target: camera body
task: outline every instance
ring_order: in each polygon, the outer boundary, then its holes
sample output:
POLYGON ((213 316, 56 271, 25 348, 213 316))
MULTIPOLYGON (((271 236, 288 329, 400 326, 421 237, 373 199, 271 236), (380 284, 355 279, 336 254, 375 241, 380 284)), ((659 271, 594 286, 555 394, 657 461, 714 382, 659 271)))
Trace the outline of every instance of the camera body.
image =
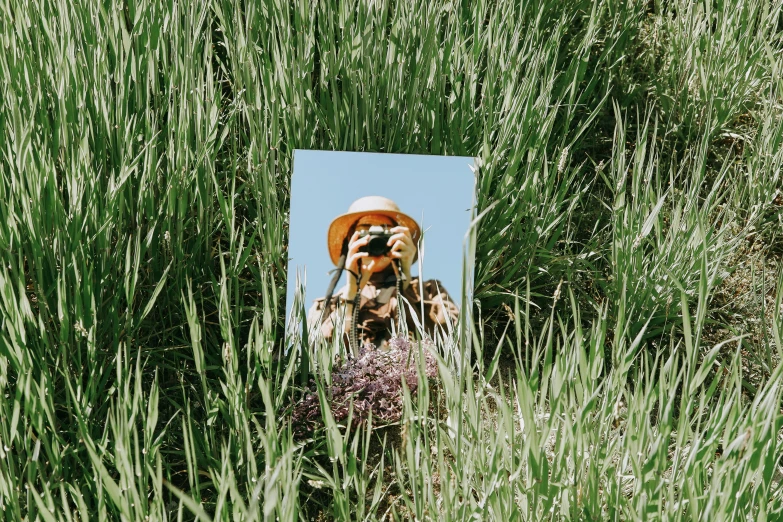
POLYGON ((366 236, 370 237, 368 244, 359 248, 359 252, 367 252, 371 256, 381 256, 389 252, 391 247, 386 244, 393 234, 390 232, 388 227, 380 225, 373 225, 367 230, 359 230, 359 238, 362 238, 366 236))

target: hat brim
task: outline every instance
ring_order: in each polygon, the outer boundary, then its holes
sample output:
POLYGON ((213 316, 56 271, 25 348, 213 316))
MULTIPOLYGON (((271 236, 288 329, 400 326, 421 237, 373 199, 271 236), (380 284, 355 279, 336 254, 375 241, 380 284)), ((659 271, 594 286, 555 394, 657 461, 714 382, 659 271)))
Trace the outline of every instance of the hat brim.
MULTIPOLYGON (((410 230, 413 241, 416 245, 420 237, 420 228, 417 222, 407 215, 401 212, 382 210, 370 210, 343 214, 334 219, 330 225, 328 231, 328 247, 331 260, 334 265, 337 265, 341 254, 342 244, 352 225, 362 217, 368 215, 381 215, 386 216, 393 220, 397 225, 406 227, 410 230)), ((414 262, 418 257, 418 247, 414 259, 414 262)))

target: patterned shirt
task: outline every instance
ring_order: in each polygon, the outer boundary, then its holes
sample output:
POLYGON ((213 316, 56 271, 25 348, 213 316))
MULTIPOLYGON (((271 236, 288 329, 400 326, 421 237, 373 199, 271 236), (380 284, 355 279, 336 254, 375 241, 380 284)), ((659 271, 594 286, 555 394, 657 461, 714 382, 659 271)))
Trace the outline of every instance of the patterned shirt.
MULTIPOLYGON (((398 300, 395 275, 392 269, 373 275, 362 290, 357 327, 357 338, 361 343, 370 342, 380 347, 386 344, 391 335, 393 323, 397 329, 398 313, 398 300)), ((409 337, 417 330, 416 323, 422 324, 421 318, 423 305, 423 325, 425 333, 433 338, 436 327, 442 328, 444 332, 448 332, 448 321, 456 329, 459 313, 459 309, 438 280, 427 280, 422 283, 418 277, 413 277, 403 292, 404 297, 410 305, 405 306, 405 316, 409 337)), ((347 283, 331 299, 329 313, 322 314, 325 298, 316 299, 308 313, 308 327, 313 330, 321 319, 320 329, 325 339, 331 341, 334 330, 344 313, 343 340, 348 347, 352 318, 346 310, 347 283)))

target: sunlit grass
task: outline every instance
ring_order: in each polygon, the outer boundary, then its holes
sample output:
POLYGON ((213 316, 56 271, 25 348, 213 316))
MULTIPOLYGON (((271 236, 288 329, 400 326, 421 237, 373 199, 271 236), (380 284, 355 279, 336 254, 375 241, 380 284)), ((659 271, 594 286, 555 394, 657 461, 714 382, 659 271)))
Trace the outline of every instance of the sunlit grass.
MULTIPOLYGON (((0 0, 0 511, 6 520, 133 520, 488 519, 775 520, 783 508, 781 383, 783 271, 783 3, 731 0, 719 10, 710 2, 355 2, 69 2, 0 0), (475 249, 472 302, 465 297, 460 329, 439 344, 439 377, 404 395, 402 419, 393 426, 344 427, 323 407, 323 428, 302 439, 294 436, 290 413, 311 379, 321 395, 329 392, 330 372, 345 348, 299 334, 285 339, 284 322, 291 159, 295 148, 477 156, 477 225, 465 250, 475 249)), ((294 300, 295 325, 305 322, 301 292, 294 300)))

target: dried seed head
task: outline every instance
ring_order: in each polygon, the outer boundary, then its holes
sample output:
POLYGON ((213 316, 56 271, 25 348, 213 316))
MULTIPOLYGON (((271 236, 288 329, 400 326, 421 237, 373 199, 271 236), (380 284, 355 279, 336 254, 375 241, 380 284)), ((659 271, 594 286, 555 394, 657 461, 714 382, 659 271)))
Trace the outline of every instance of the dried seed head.
POLYGON ((569 148, 567 145, 562 151, 558 163, 557 170, 558 174, 562 174, 565 169, 567 163, 569 148))
POLYGON ((554 293, 553 297, 555 302, 559 300, 561 293, 561 289, 563 282, 563 280, 561 279, 554 293))
POLYGON ((86 338, 88 337, 88 333, 86 329, 84 327, 81 321, 82 320, 78 320, 74 326, 74 330, 83 337, 86 338))

